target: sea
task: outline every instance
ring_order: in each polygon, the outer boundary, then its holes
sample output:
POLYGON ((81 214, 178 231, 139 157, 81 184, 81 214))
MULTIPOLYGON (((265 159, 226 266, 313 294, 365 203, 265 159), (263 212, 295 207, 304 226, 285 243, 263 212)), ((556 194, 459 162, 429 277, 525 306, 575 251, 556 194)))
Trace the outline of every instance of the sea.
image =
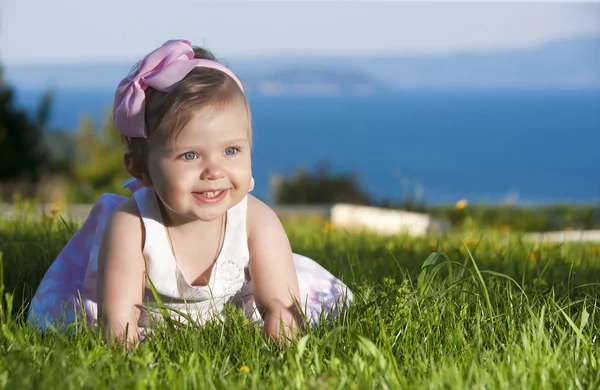
MULTIPOLYGON (((254 131, 253 170, 256 183, 255 193, 268 201, 274 175, 290 176, 299 169, 314 170, 321 166, 328 166, 331 172, 353 174, 375 201, 386 199, 397 201, 410 198, 429 204, 453 203, 461 199, 476 203, 517 203, 526 205, 561 202, 578 203, 600 203, 600 90, 488 91, 409 91, 370 96, 279 96, 249 95, 254 131)), ((105 122, 112 103, 113 92, 109 90, 57 90, 54 95, 50 121, 51 128, 72 131, 78 130, 83 115, 89 115, 100 127, 105 122)), ((17 105, 33 112, 39 101, 43 90, 16 89, 17 105)))

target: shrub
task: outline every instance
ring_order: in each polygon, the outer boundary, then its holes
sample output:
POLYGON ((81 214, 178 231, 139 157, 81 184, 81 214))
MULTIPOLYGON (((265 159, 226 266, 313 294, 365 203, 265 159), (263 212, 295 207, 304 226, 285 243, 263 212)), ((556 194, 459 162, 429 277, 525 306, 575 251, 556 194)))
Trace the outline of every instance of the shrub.
POLYGON ((273 180, 272 186, 273 198, 277 204, 320 204, 337 203, 370 204, 371 200, 370 197, 360 184, 354 175, 346 173, 332 173, 328 164, 320 163, 313 172, 303 169, 299 169, 292 175, 288 177, 278 175, 273 180))

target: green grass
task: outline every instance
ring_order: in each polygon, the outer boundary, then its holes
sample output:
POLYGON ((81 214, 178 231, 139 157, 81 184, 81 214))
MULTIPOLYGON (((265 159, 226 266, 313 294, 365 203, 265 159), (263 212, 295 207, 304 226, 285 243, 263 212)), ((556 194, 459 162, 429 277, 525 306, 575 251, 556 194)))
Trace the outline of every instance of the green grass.
POLYGON ((547 245, 523 243, 519 235, 488 231, 451 233, 422 239, 401 236, 389 238, 341 231, 325 232, 322 225, 303 222, 285 224, 295 251, 315 259, 349 285, 355 294, 355 303, 336 320, 326 320, 284 349, 266 340, 258 329, 233 310, 223 323, 172 331, 159 329, 154 338, 129 354, 107 346, 96 332, 79 330, 70 334, 52 333, 40 335, 27 328, 24 323, 27 306, 42 276, 77 226, 24 220, 0 222, 0 243, 5 297, 0 317, 0 388, 211 388, 351 388, 503 389, 526 388, 592 389, 600 387, 599 351, 600 315, 600 244, 547 245))

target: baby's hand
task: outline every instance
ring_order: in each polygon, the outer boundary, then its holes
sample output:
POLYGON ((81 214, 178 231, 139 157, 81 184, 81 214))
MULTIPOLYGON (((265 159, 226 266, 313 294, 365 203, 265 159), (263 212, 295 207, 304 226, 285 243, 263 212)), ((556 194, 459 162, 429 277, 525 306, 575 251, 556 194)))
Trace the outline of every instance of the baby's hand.
POLYGON ((288 307, 282 307, 278 309, 271 309, 263 315, 264 321, 264 331, 267 336, 276 341, 287 344, 302 331, 301 322, 302 324, 302 319, 295 305, 288 307))

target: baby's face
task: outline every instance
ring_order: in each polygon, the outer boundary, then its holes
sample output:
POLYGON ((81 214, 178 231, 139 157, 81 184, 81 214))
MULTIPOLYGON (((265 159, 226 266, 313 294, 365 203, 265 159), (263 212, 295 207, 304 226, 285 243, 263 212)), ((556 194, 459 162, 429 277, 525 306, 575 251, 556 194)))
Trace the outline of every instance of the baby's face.
POLYGON ((173 144, 165 144, 154 148, 150 151, 148 169, 154 188, 164 204, 171 222, 175 224, 196 220, 209 221, 219 218, 230 208, 240 202, 249 191, 251 182, 251 154, 249 134, 249 120, 244 102, 237 101, 222 109, 205 108, 197 112, 183 129, 173 144))

